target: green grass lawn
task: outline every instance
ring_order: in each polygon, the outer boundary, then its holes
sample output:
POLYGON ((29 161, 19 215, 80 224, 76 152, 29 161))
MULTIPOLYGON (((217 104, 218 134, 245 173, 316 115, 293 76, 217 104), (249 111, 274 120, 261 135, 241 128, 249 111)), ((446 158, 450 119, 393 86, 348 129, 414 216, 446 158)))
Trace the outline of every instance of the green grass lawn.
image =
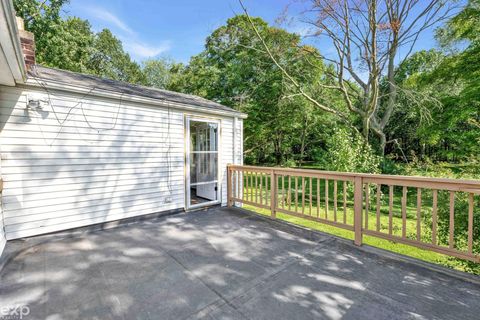
MULTIPOLYGON (((328 211, 326 211, 325 180, 318 180, 320 190, 319 197, 319 202, 317 202, 317 179, 312 179, 312 201, 310 205, 310 180, 305 178, 305 197, 302 196, 302 188, 300 178, 295 189, 295 184, 291 182, 290 205, 291 210, 316 217, 317 213, 323 219, 326 215, 329 220, 334 221, 334 206, 333 181, 329 181, 328 188, 328 211), (295 200, 297 196, 297 202, 295 211, 295 200), (321 204, 317 211, 317 203, 321 204), (301 207, 304 200, 305 206, 301 207)), ((480 265, 475 263, 424 250, 408 245, 400 244, 370 236, 363 236, 363 243, 369 245, 422 260, 442 265, 451 268, 476 274, 480 274, 480 265)), ((353 239, 353 232, 314 221, 282 213, 277 213, 277 218, 305 227, 348 239, 353 239)), ((337 220, 342 223, 345 215, 347 225, 353 225, 353 194, 349 185, 347 191, 346 211, 343 210, 343 182, 337 182, 337 220)), ((417 233, 417 210, 416 203, 417 199, 416 190, 408 189, 406 210, 407 214, 406 225, 406 232, 407 238, 416 239, 417 233)), ((431 194, 424 192, 422 198, 421 240, 425 242, 431 242, 431 194)), ((402 209, 401 204, 402 188, 395 188, 392 221, 392 235, 402 236, 402 209)), ((389 224, 389 218, 388 189, 382 188, 380 207, 380 231, 388 234, 389 224)), ((370 205, 368 215, 368 228, 376 231, 376 191, 374 187, 370 192, 370 205)), ((262 199, 264 204, 269 204, 270 196, 265 190, 266 180, 262 180, 263 192, 256 191, 250 188, 243 190, 254 202, 262 199)), ((282 182, 280 178, 279 183, 278 207, 288 209, 289 205, 287 200, 288 196, 288 180, 284 184, 286 193, 282 192, 282 182)), ((270 210, 247 205, 243 205, 245 209, 265 215, 270 215, 270 210)))

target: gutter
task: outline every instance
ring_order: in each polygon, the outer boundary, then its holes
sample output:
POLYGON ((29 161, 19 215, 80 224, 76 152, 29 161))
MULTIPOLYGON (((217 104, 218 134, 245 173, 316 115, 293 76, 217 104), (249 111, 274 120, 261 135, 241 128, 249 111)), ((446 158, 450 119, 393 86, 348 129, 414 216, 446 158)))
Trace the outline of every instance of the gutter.
MULTIPOLYGON (((72 93, 71 92, 82 94, 88 94, 88 96, 92 96, 116 99, 122 99, 122 101, 128 101, 155 106, 168 107, 180 110, 184 110, 194 112, 200 112, 210 114, 232 117, 237 117, 242 119, 246 119, 248 115, 234 110, 231 111, 209 108, 193 104, 192 105, 166 100, 144 97, 137 95, 128 94, 102 89, 96 89, 92 91, 90 87, 67 84, 63 82, 47 79, 39 78, 43 85, 51 89, 72 93)), ((20 87, 32 88, 33 87, 45 90, 35 79, 30 77, 25 81, 25 85, 20 87)))

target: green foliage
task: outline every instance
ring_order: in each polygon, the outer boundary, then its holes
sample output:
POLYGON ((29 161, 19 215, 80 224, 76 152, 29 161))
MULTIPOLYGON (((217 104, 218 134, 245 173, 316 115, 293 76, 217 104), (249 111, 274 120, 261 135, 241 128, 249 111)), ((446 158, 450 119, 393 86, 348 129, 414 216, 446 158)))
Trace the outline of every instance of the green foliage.
POLYGON ((44 65, 77 72, 88 72, 88 66, 92 52, 93 38, 88 21, 73 17, 66 20, 62 20, 58 22, 57 27, 54 32, 48 34, 43 36, 36 36, 37 52, 36 56, 37 62, 44 65))
POLYGON ((17 15, 24 19, 26 30, 33 32, 35 36, 36 48, 36 57, 37 63, 47 66, 77 72, 88 73, 117 80, 141 84, 146 84, 146 78, 138 64, 131 60, 130 56, 124 51, 121 43, 107 28, 96 34, 91 31, 91 27, 88 21, 75 17, 62 18, 60 14, 62 8, 69 0, 53 0, 49 1, 29 0, 15 0, 14 4, 17 15))
POLYGON ((379 173, 380 157, 375 154, 370 145, 365 143, 364 138, 357 134, 353 134, 344 128, 335 128, 327 142, 327 147, 326 151, 318 161, 323 161, 326 169, 331 171, 352 172, 375 173, 379 173))
MULTIPOLYGON (((244 126, 245 162, 255 164, 272 164, 301 163, 312 159, 312 153, 324 144, 325 129, 333 125, 332 117, 319 111, 298 95, 291 95, 294 91, 282 73, 266 54, 245 16, 237 16, 228 20, 226 24, 213 32, 207 39, 204 51, 191 59, 182 76, 171 88, 177 90, 202 96, 247 113, 249 117, 244 126)), ((270 26, 260 18, 254 18, 254 22, 273 53, 304 85, 304 91, 313 92, 333 102, 342 100, 337 96, 323 92, 318 84, 325 81, 324 65, 315 58, 315 63, 309 60, 310 55, 317 53, 315 48, 301 45, 299 36, 270 26)))
POLYGON ((176 85, 178 81, 178 78, 183 71, 183 64, 174 62, 172 59, 164 58, 160 58, 158 59, 151 59, 147 60, 142 63, 142 70, 145 75, 146 79, 146 84, 149 86, 161 89, 167 89, 176 85))
POLYGON ((479 30, 480 20, 480 0, 472 0, 461 12, 446 23, 444 27, 437 30, 437 38, 445 51, 435 50, 421 51, 414 54, 397 68, 396 76, 400 91, 395 117, 396 121, 389 125, 389 136, 398 138, 398 143, 390 146, 389 152, 395 154, 397 159, 402 158, 400 148, 410 159, 417 157, 424 161, 428 159, 436 161, 465 162, 480 155, 480 34, 479 30))
POLYGON ((146 78, 138 64, 132 61, 128 53, 124 51, 121 41, 116 38, 109 29, 103 29, 100 33, 95 34, 93 42, 93 53, 90 60, 89 67, 90 73, 112 79, 133 83, 146 84, 146 78))

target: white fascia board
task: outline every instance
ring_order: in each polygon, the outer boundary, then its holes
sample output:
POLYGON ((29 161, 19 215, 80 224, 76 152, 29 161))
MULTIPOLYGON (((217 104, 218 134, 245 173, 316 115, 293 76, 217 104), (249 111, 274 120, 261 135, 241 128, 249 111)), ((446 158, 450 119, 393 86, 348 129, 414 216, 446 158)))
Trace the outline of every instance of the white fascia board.
POLYGON ((45 90, 42 86, 46 86, 47 89, 57 90, 67 92, 71 92, 79 94, 88 94, 88 96, 94 96, 115 99, 122 99, 122 101, 128 101, 155 106, 167 107, 179 110, 192 112, 193 113, 201 113, 219 115, 229 117, 237 117, 243 119, 247 118, 247 114, 236 111, 230 111, 214 109, 196 105, 192 105, 171 101, 152 98, 144 97, 138 95, 126 94, 109 90, 99 89, 92 90, 91 88, 82 86, 67 84, 57 81, 41 79, 37 81, 36 79, 28 78, 25 83, 27 88, 30 87, 34 87, 38 89, 45 90))
POLYGON ((14 8, 11 0, 0 0, 0 47, 9 66, 10 71, 16 83, 23 83, 26 79, 26 68, 21 47, 19 33, 14 12, 14 8))

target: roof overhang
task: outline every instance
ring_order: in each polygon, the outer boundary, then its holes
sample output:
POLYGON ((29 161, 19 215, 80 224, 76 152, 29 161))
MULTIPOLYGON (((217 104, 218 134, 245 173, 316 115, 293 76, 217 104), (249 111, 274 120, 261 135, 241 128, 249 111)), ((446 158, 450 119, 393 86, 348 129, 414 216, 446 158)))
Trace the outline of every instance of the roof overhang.
POLYGON ((82 95, 83 96, 87 95, 91 97, 93 96, 132 102, 152 106, 173 108, 174 109, 195 113, 200 113, 231 117, 235 117, 243 119, 247 118, 247 114, 236 111, 229 111, 209 108, 192 104, 187 104, 171 101, 151 98, 117 92, 98 88, 94 90, 86 86, 73 85, 53 80, 41 79, 41 83, 37 80, 35 78, 29 77, 25 82, 26 87, 34 87, 37 89, 45 90, 45 88, 52 90, 56 90, 68 93, 68 92, 82 95))
POLYGON ((19 33, 17 26, 13 5, 11 0, 0 0, 0 80, 0 85, 6 85, 13 86, 19 83, 23 83, 26 78, 26 69, 20 42, 19 33))

